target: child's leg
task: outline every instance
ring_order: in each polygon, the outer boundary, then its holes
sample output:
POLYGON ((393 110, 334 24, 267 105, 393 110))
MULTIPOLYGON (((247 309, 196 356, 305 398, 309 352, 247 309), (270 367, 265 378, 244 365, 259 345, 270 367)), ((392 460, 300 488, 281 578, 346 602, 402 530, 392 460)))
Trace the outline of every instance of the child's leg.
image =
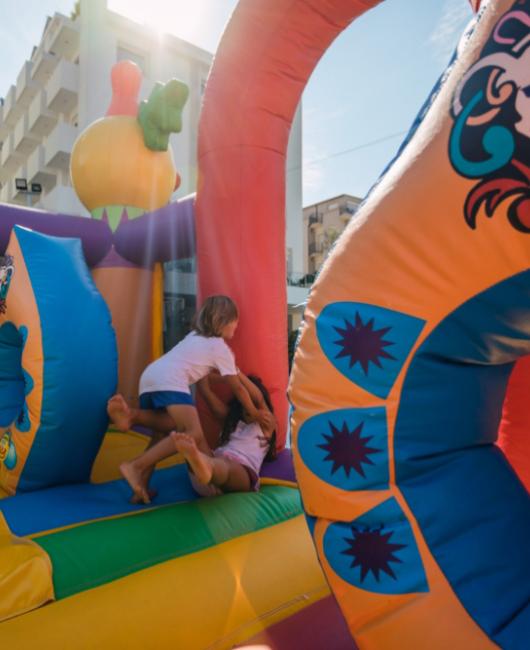
MULTIPOLYGON (((145 451, 150 449, 168 435, 168 432, 164 431, 153 431, 152 435, 148 444, 146 447, 145 451)), ((152 474, 154 470, 154 465, 146 474, 146 488, 149 498, 152 499, 157 496, 157 490, 149 488, 149 482, 152 474)), ((130 500, 131 503, 136 504, 144 502, 134 493, 130 500)))
POLYGON ((151 429, 157 431, 168 433, 175 428, 175 424, 169 413, 163 410, 149 410, 133 408, 129 407, 122 395, 115 395, 109 401, 107 407, 107 411, 110 418, 116 427, 122 431, 128 431, 132 426, 137 424, 151 429))
MULTIPOLYGON (((155 465, 162 460, 176 453, 175 440, 169 435, 130 462, 125 462, 120 465, 120 471, 133 490, 134 494, 133 500, 149 503, 150 499, 147 489, 147 483, 155 465)), ((204 437, 197 412, 195 407, 190 405, 170 405, 166 407, 172 421, 172 428, 183 430, 193 437, 201 451, 208 455, 212 453, 204 437)))
POLYGON ((140 456, 128 462, 123 462, 120 466, 120 471, 129 484, 134 493, 133 502, 142 502, 146 504, 150 503, 150 497, 146 486, 155 466, 158 462, 176 453, 175 443, 170 436, 166 436, 152 446, 147 448, 140 456))
POLYGON ((169 435, 173 440, 177 450, 181 452, 193 471, 198 482, 204 484, 212 484, 224 491, 250 491, 251 485, 249 474, 243 466, 231 459, 223 457, 213 457, 200 451, 193 437, 174 432, 169 435))
POLYGON ((166 407, 169 414, 172 418, 174 423, 173 429, 179 432, 183 432, 193 437, 199 449, 204 453, 210 455, 212 452, 204 435, 196 407, 188 405, 170 405, 166 407))

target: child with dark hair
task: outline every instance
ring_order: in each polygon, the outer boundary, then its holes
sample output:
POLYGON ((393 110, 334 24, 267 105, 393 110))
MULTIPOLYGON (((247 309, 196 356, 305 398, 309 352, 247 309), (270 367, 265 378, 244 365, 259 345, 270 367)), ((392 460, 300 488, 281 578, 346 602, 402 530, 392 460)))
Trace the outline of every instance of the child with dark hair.
POLYGON ((227 404, 223 403, 213 391, 210 382, 217 377, 213 373, 201 380, 198 385, 200 391, 213 414, 223 422, 220 440, 221 444, 211 455, 202 452, 197 446, 193 438, 185 433, 172 433, 176 449, 181 452, 191 470, 190 477, 194 489, 202 496, 214 496, 226 492, 259 490, 259 474, 263 461, 275 459, 276 424, 268 391, 258 377, 241 375, 242 381, 247 389, 256 408, 266 412, 267 416, 258 425, 237 399, 233 399, 227 404))
POLYGON ((148 483, 155 465, 161 458, 175 453, 175 440, 166 436, 173 430, 183 431, 193 439, 198 448, 207 454, 211 452, 204 436, 190 388, 214 369, 225 380, 252 420, 264 421, 267 415, 256 408, 237 368, 233 354, 226 341, 232 339, 238 324, 238 311, 234 302, 227 296, 218 295, 207 298, 196 317, 192 331, 172 349, 147 367, 140 378, 139 398, 139 408, 131 408, 120 394, 109 399, 107 409, 109 417, 119 430, 126 431, 134 425, 141 425, 153 430, 154 434, 150 446, 143 454, 129 462, 123 462, 119 469, 134 491, 133 501, 149 503, 148 483))

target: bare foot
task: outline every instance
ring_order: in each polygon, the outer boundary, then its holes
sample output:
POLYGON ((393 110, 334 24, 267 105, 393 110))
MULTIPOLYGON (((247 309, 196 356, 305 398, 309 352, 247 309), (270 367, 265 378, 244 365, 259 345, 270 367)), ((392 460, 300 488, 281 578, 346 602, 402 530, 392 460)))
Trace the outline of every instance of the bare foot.
MULTIPOLYGON (((135 494, 133 494, 129 501, 130 503, 135 505, 138 504, 144 503, 143 499, 139 497, 135 494)), ((158 491, 157 490, 148 488, 147 491, 148 496, 150 500, 152 500, 158 495, 158 491)))
POLYGON ((131 425, 131 413, 128 405, 122 395, 116 394, 107 402, 107 412, 110 418, 117 429, 124 432, 129 430, 131 425))
POLYGON ((123 462, 119 467, 121 473, 130 486, 134 493, 135 503, 139 503, 150 504, 150 497, 144 479, 144 475, 138 469, 133 461, 129 462, 123 462))
POLYGON ((172 432, 171 435, 177 450, 182 454, 192 470, 199 483, 207 485, 211 480, 213 471, 209 457, 198 449, 195 440, 188 434, 172 432))

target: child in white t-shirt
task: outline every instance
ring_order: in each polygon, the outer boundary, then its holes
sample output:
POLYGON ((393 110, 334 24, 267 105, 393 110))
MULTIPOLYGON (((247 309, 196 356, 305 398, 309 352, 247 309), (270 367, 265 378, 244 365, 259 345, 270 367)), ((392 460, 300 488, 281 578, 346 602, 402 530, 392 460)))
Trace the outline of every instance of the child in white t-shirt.
POLYGON ((232 352, 226 343, 234 335, 238 322, 238 312, 235 303, 226 296, 213 296, 206 299, 197 316, 192 332, 167 353, 147 367, 140 378, 140 408, 130 408, 122 395, 116 395, 109 400, 107 409, 110 419, 119 430, 127 431, 134 425, 141 425, 153 430, 154 434, 151 444, 145 452, 131 461, 122 463, 119 469, 134 491, 134 501, 149 503, 148 481, 157 461, 176 452, 174 440, 166 435, 175 429, 191 436, 200 450, 208 455, 212 453, 204 436, 195 405, 189 387, 204 377, 212 370, 216 370, 227 383, 251 419, 260 422, 268 416, 256 408, 240 377, 232 352))

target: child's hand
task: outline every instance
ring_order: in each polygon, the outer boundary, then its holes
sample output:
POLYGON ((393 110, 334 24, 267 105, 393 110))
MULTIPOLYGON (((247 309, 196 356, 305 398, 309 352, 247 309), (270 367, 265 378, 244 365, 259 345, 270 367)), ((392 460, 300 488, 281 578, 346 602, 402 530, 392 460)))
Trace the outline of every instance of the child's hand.
POLYGON ((259 420, 260 425, 263 425, 264 428, 272 432, 276 427, 276 419, 274 415, 267 409, 260 409, 258 412, 260 417, 259 420))
POLYGON ((277 428, 276 419, 272 413, 267 409, 260 409, 257 416, 256 420, 260 426, 263 432, 264 444, 261 446, 267 446, 273 431, 277 428))

